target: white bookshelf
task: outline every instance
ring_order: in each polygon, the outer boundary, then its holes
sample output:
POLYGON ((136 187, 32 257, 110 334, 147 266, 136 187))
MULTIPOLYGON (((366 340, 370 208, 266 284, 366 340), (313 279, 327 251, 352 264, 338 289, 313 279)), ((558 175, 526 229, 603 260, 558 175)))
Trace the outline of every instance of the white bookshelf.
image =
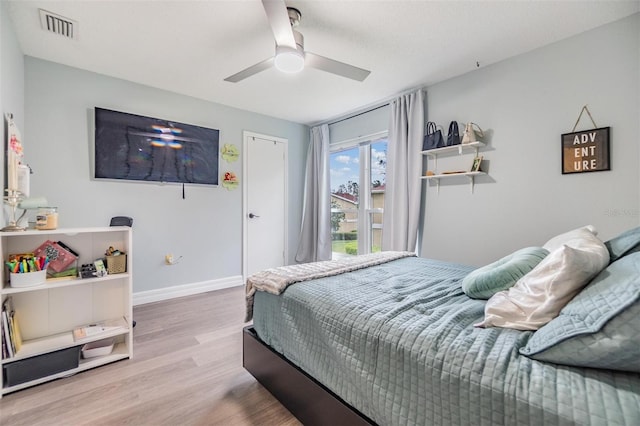
POLYGON ((99 278, 80 278, 56 279, 37 286, 15 288, 10 286, 6 266, 0 269, 0 296, 3 302, 8 296, 12 298, 23 341, 22 348, 12 357, 1 359, 0 377, 2 385, 0 397, 5 394, 66 376, 115 361, 131 358, 133 354, 132 317, 132 236, 130 227, 104 227, 100 228, 72 228, 47 231, 32 230, 0 233, 0 253, 3 263, 11 254, 32 252, 46 240, 61 241, 79 254, 78 265, 90 263, 99 258, 104 258, 105 250, 111 246, 127 253, 126 273, 114 274, 99 278), (80 360, 79 365, 75 368, 33 379, 29 381, 8 386, 4 377, 6 368, 16 368, 14 362, 22 363, 29 367, 29 362, 37 363, 43 356, 59 350, 81 346, 89 342, 112 337, 117 341, 113 351, 108 355, 80 360), (86 339, 74 340, 72 330, 77 327, 105 321, 117 321, 117 328, 86 339))

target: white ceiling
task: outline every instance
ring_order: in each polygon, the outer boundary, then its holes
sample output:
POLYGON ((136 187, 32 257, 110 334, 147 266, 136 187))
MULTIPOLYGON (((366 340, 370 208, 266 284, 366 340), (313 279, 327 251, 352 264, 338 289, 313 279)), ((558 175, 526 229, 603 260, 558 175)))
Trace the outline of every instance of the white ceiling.
POLYGON ((477 62, 483 67, 638 12, 640 1, 418 1, 388 0, 334 1, 287 1, 287 5, 298 8, 303 15, 298 30, 305 36, 305 50, 371 70, 371 75, 362 83, 313 69, 307 69, 294 76, 269 69, 238 83, 228 83, 222 79, 274 55, 274 39, 260 0, 218 0, 40 1, 10 0, 9 11, 22 51, 27 55, 235 107, 305 124, 326 121, 380 102, 409 89, 429 85, 474 70, 477 62), (41 30, 38 7, 79 22, 78 40, 72 40, 41 30))

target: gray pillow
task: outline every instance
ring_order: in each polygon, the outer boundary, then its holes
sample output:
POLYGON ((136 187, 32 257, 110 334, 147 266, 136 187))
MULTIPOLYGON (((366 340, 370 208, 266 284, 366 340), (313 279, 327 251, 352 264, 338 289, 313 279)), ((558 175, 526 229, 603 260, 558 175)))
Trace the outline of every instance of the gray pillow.
POLYGON ((477 269, 473 271, 462 280, 462 290, 470 297, 476 299, 488 299, 496 293, 511 288, 522 277, 529 272, 549 254, 549 250, 539 247, 527 247, 510 254, 495 262, 477 269))
POLYGON ((637 227, 624 232, 616 237, 605 242, 605 245, 609 251, 610 255, 610 263, 612 263, 618 259, 626 255, 639 250, 640 248, 640 227, 637 227))
POLYGON ((561 311, 559 316, 535 332, 525 347, 520 349, 520 353, 537 360, 573 366, 640 372, 640 302, 640 251, 626 256, 611 264, 598 275, 571 301, 561 311))

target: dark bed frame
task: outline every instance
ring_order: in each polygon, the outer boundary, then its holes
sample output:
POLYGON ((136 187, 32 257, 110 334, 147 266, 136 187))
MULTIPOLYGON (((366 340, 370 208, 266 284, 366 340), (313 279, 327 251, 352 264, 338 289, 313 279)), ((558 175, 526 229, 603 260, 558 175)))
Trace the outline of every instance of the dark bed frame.
POLYGON ((243 329, 243 367, 248 371, 298 419, 305 425, 376 425, 373 421, 345 402, 331 391, 271 348, 259 338, 252 326, 248 326, 243 329))

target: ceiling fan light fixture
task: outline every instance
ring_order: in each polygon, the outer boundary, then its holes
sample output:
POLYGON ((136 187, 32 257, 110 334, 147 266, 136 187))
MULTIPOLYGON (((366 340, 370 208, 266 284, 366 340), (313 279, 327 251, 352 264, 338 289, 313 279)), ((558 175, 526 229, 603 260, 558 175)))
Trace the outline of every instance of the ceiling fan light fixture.
POLYGON ((275 40, 275 55, 226 78, 224 80, 229 82, 236 83, 274 66, 278 70, 287 73, 296 73, 302 71, 305 67, 312 68, 361 82, 365 80, 371 71, 309 52, 304 50, 304 37, 299 31, 295 30, 300 21, 301 15, 300 11, 291 7, 287 7, 284 0, 261 0, 275 40))
POLYGON ((292 48, 283 46, 276 47, 276 52, 274 64, 277 69, 286 73, 297 73, 303 70, 305 61, 304 57, 304 53, 292 48))

